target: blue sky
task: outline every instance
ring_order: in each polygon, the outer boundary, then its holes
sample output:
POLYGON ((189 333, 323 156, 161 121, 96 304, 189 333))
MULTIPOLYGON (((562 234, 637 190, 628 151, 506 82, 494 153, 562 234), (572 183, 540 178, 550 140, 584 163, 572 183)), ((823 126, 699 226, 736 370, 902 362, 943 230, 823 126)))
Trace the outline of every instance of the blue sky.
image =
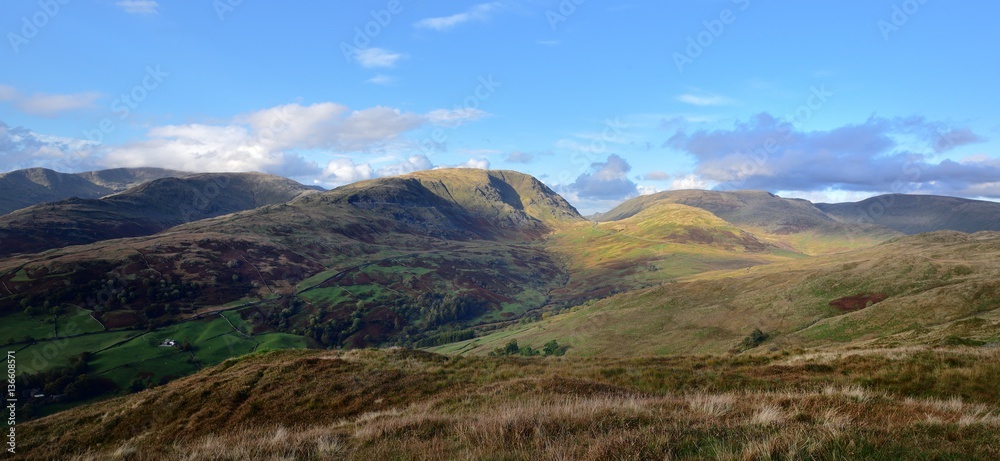
POLYGON ((37 166, 71 172, 125 166, 154 166, 194 171, 265 171, 328 187, 364 179, 438 167, 455 166, 518 170, 538 176, 585 212, 601 211, 637 194, 681 188, 758 189, 819 201, 854 200, 885 192, 930 193, 1000 200, 1000 114, 995 110, 1000 72, 999 4, 918 0, 764 2, 760 0, 599 2, 595 0, 501 0, 493 2, 430 2, 417 0, 334 2, 46 0, 6 4, 0 19, 0 170, 37 166))

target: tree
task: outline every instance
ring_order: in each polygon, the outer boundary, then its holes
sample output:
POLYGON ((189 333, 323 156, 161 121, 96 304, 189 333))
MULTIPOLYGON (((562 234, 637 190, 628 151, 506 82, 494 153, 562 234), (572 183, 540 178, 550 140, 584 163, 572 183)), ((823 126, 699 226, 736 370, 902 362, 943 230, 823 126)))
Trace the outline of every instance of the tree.
POLYGON ((512 340, 505 346, 504 351, 505 355, 515 355, 519 353, 520 349, 516 340, 512 340))
POLYGON ((130 383, 128 390, 133 393, 140 392, 146 388, 146 382, 139 378, 134 378, 130 383))
POLYGON ((543 352, 545 356, 555 355, 556 356, 561 356, 565 354, 566 350, 566 346, 560 346, 557 340, 552 340, 543 345, 543 352))

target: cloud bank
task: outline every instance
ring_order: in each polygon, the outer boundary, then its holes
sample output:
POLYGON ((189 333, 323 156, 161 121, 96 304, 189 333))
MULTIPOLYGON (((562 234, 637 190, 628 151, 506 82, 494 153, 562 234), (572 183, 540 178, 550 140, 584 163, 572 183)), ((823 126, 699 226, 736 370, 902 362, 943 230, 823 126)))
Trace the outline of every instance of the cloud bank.
POLYGON ((828 190, 943 194, 950 195, 1000 197, 1000 161, 984 157, 972 157, 960 160, 941 159, 942 155, 956 148, 985 140, 970 129, 927 120, 921 117, 891 118, 873 117, 860 124, 848 125, 826 131, 804 131, 763 112, 746 122, 737 122, 732 129, 702 130, 688 133, 681 129, 675 132, 664 145, 695 157, 697 164, 695 173, 699 178, 717 184, 716 189, 756 189, 774 191, 811 191, 828 190))
POLYGON ((611 154, 605 162, 596 162, 591 165, 591 171, 580 175, 568 188, 582 199, 605 200, 620 200, 638 195, 638 189, 636 184, 627 177, 631 167, 625 159, 616 154, 611 154))

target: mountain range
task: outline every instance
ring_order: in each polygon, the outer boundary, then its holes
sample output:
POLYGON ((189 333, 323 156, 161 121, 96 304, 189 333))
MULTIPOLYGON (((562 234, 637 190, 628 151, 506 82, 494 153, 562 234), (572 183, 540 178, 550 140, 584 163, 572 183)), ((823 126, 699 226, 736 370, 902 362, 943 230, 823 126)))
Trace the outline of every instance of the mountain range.
MULTIPOLYGON (((300 195, 317 191, 291 180, 268 175, 246 174, 204 174, 156 179, 117 193, 95 199, 77 197, 31 206, 0 216, 0 240, 6 243, 0 251, 0 257, 21 253, 35 253, 54 248, 91 243, 111 239, 150 235, 180 224, 289 201, 300 195)), ((60 194, 69 192, 61 188, 60 194)))
POLYGON ((0 174, 0 214, 4 214, 33 205, 67 199, 74 197, 83 198, 96 198, 122 191, 149 181, 169 177, 182 177, 189 174, 177 171, 154 168, 124 168, 69 174, 42 168, 32 168, 0 174))
MULTIPOLYGON (((888 195, 846 204, 817 204, 758 191, 670 191, 634 198, 588 220, 542 181, 515 171, 443 169, 364 181, 325 191, 279 177, 255 173, 190 174, 148 169, 106 171, 69 175, 34 168, 0 176, 1 187, 24 188, 28 193, 4 194, 0 219, 0 341, 17 350, 25 372, 51 393, 70 395, 76 401, 137 391, 199 372, 201 379, 184 381, 184 392, 206 392, 197 383, 226 359, 272 349, 349 349, 396 346, 458 356, 558 354, 571 358, 657 357, 702 354, 746 354, 942 346, 983 346, 1000 342, 1000 204, 947 197, 888 195)), ((35 401, 28 411, 41 416, 62 407, 35 401)), ((436 363, 438 355, 419 355, 413 360, 436 363)), ((245 396, 232 403, 234 411, 244 411, 245 396)))

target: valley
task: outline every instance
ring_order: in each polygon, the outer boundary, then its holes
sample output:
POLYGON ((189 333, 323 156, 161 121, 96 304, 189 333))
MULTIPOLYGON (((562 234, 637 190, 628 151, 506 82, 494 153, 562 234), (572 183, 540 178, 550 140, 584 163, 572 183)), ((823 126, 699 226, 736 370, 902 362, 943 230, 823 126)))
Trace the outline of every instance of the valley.
MULTIPOLYGON (((695 456, 780 453, 894 456, 933 447, 887 444, 888 433, 995 441, 997 395, 988 383, 999 377, 992 363, 1000 336, 1000 236, 990 220, 944 219, 927 234, 831 214, 810 203, 761 192, 678 191, 637 197, 590 221, 539 180, 513 171, 446 169, 360 182, 325 192, 255 173, 161 178, 97 199, 72 199, 33 205, 0 217, 6 255, 0 262, 0 343, 17 352, 27 389, 46 397, 29 398, 23 410, 33 434, 21 443, 46 457, 61 458, 63 446, 89 446, 91 458, 106 458, 141 443, 161 447, 148 457, 212 458, 214 451, 257 450, 247 456, 391 457, 412 449, 447 457, 482 456, 481 448, 520 457, 544 442, 576 458, 599 459, 614 450, 695 456), (314 440, 286 434, 306 420, 325 435, 314 440), (511 409, 506 419, 475 419, 474 415, 496 405, 511 409), (693 422, 692 430, 661 438, 641 435, 674 427, 693 422), (274 407, 289 384, 300 400, 274 407), (97 445, 96 417, 114 433, 97 445), (218 417, 231 420, 224 429, 198 428, 218 417), (889 407, 932 416, 900 419, 889 407), (280 447, 246 440, 287 437, 280 447), (567 437, 589 433, 586 445, 570 444, 567 437), (523 446, 500 447, 517 431, 523 446), (337 390, 323 400, 314 385, 337 390), (905 370, 919 386, 890 373, 905 370), (142 412, 153 401, 162 417, 142 412), (780 434, 776 428, 789 423, 796 431, 780 434), (544 427, 566 432, 552 440, 544 427), (79 427, 62 435, 51 428, 79 427), (219 192, 192 196, 213 186, 219 192)), ((943 447, 940 454, 993 456, 988 446, 972 444, 943 447)))

